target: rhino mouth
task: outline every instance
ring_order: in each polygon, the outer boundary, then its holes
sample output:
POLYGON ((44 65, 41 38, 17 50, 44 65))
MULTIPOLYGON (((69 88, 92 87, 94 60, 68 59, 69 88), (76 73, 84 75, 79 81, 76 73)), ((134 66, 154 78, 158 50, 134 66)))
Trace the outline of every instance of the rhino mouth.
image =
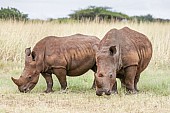
POLYGON ((31 83, 25 86, 22 86, 18 87, 19 91, 23 93, 25 93, 29 92, 34 88, 36 84, 35 83, 31 83))
POLYGON ((19 88, 19 91, 23 93, 26 93, 32 91, 28 88, 22 88, 24 89, 19 88))
POLYGON ((102 96, 103 95, 103 91, 96 91, 96 95, 98 96, 102 96))
POLYGON ((106 95, 111 95, 112 92, 109 90, 97 90, 96 93, 97 96, 102 96, 104 92, 105 94, 106 95))

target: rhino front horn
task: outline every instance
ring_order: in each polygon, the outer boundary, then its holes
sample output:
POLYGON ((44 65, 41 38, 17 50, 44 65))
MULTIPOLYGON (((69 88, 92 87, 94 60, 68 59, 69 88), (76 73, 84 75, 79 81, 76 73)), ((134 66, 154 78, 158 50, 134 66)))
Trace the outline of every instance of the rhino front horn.
POLYGON ((19 84, 19 80, 12 77, 11 76, 12 81, 18 86, 19 84))

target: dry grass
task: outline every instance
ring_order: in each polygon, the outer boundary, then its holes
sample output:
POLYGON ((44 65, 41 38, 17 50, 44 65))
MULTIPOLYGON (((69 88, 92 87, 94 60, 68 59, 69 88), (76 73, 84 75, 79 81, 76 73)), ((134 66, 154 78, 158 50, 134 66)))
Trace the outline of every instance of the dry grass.
POLYGON ((131 113, 170 113, 170 78, 169 74, 170 54, 170 23, 158 23, 160 22, 150 23, 117 22, 109 23, 104 22, 98 23, 94 22, 76 23, 72 23, 62 24, 51 22, 30 22, 26 23, 20 22, 0 21, 0 89, 0 112, 5 113, 23 113, 38 112, 43 113, 52 112, 59 113, 63 112, 70 113, 84 113, 88 112, 105 113, 126 113, 124 112, 131 113), (45 81, 41 76, 39 83, 36 86, 31 93, 25 94, 18 92, 17 88, 10 79, 11 76, 18 77, 22 71, 24 63, 24 51, 26 47, 33 47, 37 41, 45 37, 50 35, 61 36, 71 35, 76 33, 80 33, 90 35, 94 35, 102 39, 106 32, 113 28, 121 28, 125 26, 127 26, 148 36, 152 43, 154 52, 152 60, 147 70, 143 73, 139 83, 139 88, 142 92, 136 95, 125 95, 120 91, 119 95, 116 95, 99 97, 95 95, 95 91, 90 89, 92 83, 93 77, 87 75, 79 77, 73 78, 68 78, 69 88, 68 92, 65 94, 60 94, 58 90, 60 87, 55 76, 54 78, 54 86, 55 92, 51 94, 46 94, 42 93, 46 86, 45 81))
POLYGON ((94 35, 102 39, 106 33, 108 31, 113 28, 117 28, 119 29, 125 26, 127 26, 146 35, 151 41, 153 45, 154 55, 153 53, 152 63, 154 67, 163 67, 168 67, 168 64, 170 64, 170 47, 169 49, 170 41, 170 23, 161 23, 157 22, 153 23, 143 23, 123 22, 125 23, 115 22, 111 23, 101 22, 100 24, 96 22, 76 23, 72 23, 62 24, 51 22, 30 22, 26 23, 22 22, 13 22, 7 21, 9 22, 0 21, 0 44, 1 42, 0 49, 0 60, 5 61, 11 61, 11 60, 21 64, 24 58, 24 51, 26 47, 32 47, 34 46, 36 42, 45 37, 50 35, 61 36, 71 35, 76 33, 80 33, 90 35, 94 35))

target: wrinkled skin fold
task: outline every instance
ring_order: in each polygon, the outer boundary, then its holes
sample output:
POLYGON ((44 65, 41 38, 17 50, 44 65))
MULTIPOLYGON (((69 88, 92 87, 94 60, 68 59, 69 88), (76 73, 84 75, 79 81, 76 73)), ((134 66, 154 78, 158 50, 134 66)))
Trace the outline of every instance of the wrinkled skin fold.
MULTIPOLYGON (((66 75, 71 76, 78 76, 83 74, 89 70, 90 69, 96 72, 96 68, 97 70, 95 59, 96 51, 94 47, 99 44, 99 40, 100 41, 97 37, 93 36, 89 36, 80 34, 76 34, 74 35, 63 37, 58 37, 52 36, 46 37, 38 42, 34 47, 32 51, 31 52, 31 48, 26 48, 25 51, 25 66, 23 71, 19 79, 14 79, 16 78, 11 77, 12 81, 17 85, 20 92, 25 92, 25 93, 30 91, 34 88, 38 81, 40 73, 44 78, 45 78, 47 86, 46 93, 53 92, 53 83, 52 74, 55 74, 58 79, 61 86, 61 90, 66 90, 67 86, 66 75)), ((95 84, 96 83, 93 83, 93 88, 95 84)))
POLYGON ((115 29, 111 29, 109 32, 108 31, 102 40, 100 41, 96 55, 97 73, 95 74, 96 90, 96 95, 101 96, 104 92, 106 95, 110 95, 112 93, 117 93, 117 85, 116 78, 119 78, 121 82, 122 87, 125 87, 127 92, 130 93, 134 93, 138 92, 137 85, 138 82, 140 77, 141 72, 147 67, 151 59, 152 55, 152 47, 151 43, 146 36, 138 32, 128 28, 129 27, 125 27, 119 30, 115 29))

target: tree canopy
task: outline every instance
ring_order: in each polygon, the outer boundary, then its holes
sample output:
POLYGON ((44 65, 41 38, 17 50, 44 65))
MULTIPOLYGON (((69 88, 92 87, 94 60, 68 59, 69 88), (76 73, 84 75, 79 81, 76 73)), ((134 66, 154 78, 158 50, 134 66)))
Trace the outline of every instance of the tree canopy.
POLYGON ((28 14, 24 14, 17 9, 15 8, 11 8, 7 7, 9 8, 1 8, 0 11, 0 19, 11 20, 28 20, 28 14))
POLYGON ((138 21, 150 21, 151 22, 156 20, 151 16, 153 15, 147 14, 147 15, 135 16, 131 17, 132 19, 136 19, 138 21))
POLYGON ((96 17, 103 20, 118 19, 116 20, 128 19, 129 17, 128 15, 117 12, 114 12, 110 10, 113 8, 107 7, 101 7, 89 6, 89 7, 85 9, 75 10, 74 13, 70 14, 69 13, 70 18, 78 20, 85 19, 87 19, 94 20, 96 17))

